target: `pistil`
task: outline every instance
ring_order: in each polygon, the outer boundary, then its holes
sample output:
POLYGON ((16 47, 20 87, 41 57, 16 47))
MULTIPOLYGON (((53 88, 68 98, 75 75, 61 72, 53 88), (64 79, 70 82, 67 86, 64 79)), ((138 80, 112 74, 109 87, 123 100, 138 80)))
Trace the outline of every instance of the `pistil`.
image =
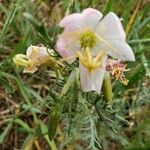
POLYGON ((104 55, 106 55, 105 51, 104 50, 100 51, 100 53, 95 57, 91 55, 90 50, 88 47, 85 49, 81 52, 79 52, 78 50, 77 55, 82 65, 88 69, 89 73, 90 73, 94 70, 101 66, 102 64, 102 59, 104 55))

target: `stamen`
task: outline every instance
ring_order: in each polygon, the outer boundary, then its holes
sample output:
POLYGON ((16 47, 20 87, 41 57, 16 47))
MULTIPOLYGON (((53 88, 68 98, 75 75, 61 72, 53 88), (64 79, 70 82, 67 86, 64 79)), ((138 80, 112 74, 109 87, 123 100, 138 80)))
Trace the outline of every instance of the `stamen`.
POLYGON ((91 56, 89 48, 88 47, 85 49, 81 52, 79 52, 78 50, 77 55, 82 65, 88 69, 89 73, 90 73, 94 70, 101 66, 102 64, 102 59, 104 55, 106 55, 105 51, 104 50, 100 51, 100 52, 95 58, 92 56, 91 56))
POLYGON ((89 67, 92 62, 92 60, 89 48, 88 47, 85 49, 85 53, 83 49, 83 55, 86 55, 84 56, 85 62, 87 59, 88 66, 89 64, 89 67))
POLYGON ((106 55, 106 51, 105 50, 101 50, 99 54, 98 54, 94 60, 95 63, 101 60, 104 55, 106 55))

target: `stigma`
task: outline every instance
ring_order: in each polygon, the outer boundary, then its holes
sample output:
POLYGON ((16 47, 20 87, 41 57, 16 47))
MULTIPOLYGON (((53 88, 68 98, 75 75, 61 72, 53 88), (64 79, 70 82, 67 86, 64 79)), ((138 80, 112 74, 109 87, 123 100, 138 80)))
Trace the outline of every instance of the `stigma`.
POLYGON ((93 31, 89 28, 87 29, 86 29, 80 33, 79 38, 80 44, 82 48, 87 48, 85 47, 94 48, 92 47, 96 46, 97 41, 97 37, 93 31))
POLYGON ((91 55, 89 47, 85 47, 87 48, 83 49, 83 51, 81 52, 78 51, 77 53, 77 57, 78 57, 81 63, 84 67, 88 69, 89 73, 90 73, 102 65, 102 59, 105 54, 106 56, 106 52, 104 50, 100 51, 100 52, 97 56, 93 56, 91 55))

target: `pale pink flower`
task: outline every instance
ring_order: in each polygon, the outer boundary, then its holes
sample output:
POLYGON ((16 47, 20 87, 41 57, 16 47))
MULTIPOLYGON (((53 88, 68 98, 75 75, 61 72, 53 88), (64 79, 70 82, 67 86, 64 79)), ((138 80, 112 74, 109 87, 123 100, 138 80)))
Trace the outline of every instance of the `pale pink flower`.
POLYGON ((79 59, 80 77, 82 89, 84 91, 89 91, 94 90, 100 93, 103 80, 106 65, 107 55, 117 59, 124 60, 134 61, 135 59, 134 54, 131 48, 126 42, 126 36, 119 18, 117 17, 115 13, 111 12, 107 14, 103 19, 102 13, 96 10, 91 8, 87 8, 80 13, 75 13, 65 17, 60 22, 60 27, 64 28, 64 32, 60 35, 59 34, 58 40, 56 45, 56 49, 61 56, 69 63, 73 63, 78 56, 79 59))
POLYGON ((13 60, 17 66, 24 66, 24 71, 22 72, 27 73, 33 73, 38 70, 38 67, 44 64, 49 64, 55 61, 53 59, 50 55, 53 55, 54 53, 54 51, 46 48, 47 47, 41 46, 34 46, 32 45, 27 49, 26 54, 27 55, 21 54, 17 54, 13 59, 13 60))

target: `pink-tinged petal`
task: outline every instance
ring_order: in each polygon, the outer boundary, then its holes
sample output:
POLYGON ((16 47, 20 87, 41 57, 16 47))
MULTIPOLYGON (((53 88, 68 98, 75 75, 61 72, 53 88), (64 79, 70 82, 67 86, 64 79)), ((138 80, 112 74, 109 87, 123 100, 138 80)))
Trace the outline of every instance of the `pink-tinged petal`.
POLYGON ((98 23, 102 17, 102 14, 98 11, 94 9, 90 8, 85 9, 82 13, 75 13, 68 16, 67 16, 61 20, 59 26, 65 28, 65 32, 77 31, 78 30, 89 27, 94 28, 95 28, 98 23))
POLYGON ((76 52, 80 50, 81 49, 78 39, 78 33, 68 32, 69 33, 64 33, 59 36, 58 39, 57 43, 56 44, 56 51, 69 63, 71 63, 75 61, 76 57, 76 52))
POLYGON ((68 32, 78 30, 84 27, 83 16, 82 15, 78 13, 73 13, 75 14, 72 14, 68 16, 67 16, 60 21, 59 26, 65 28, 65 32, 68 32))
POLYGON ((38 56, 37 59, 42 63, 48 62, 46 61, 48 60, 50 56, 48 55, 53 55, 54 54, 53 50, 48 49, 45 47, 40 47, 38 52, 38 56))
POLYGON ((98 24, 100 21, 103 15, 101 12, 95 9, 91 8, 88 8, 84 10, 83 11, 82 13, 84 16, 85 27, 92 27, 90 28, 95 29, 98 25, 98 24))
POLYGON ((39 62, 39 64, 43 64, 43 63, 47 62, 47 61, 49 58, 50 57, 49 54, 53 54, 53 50, 47 49, 46 47, 42 46, 33 46, 31 45, 27 50, 26 54, 27 54, 28 59, 32 61, 33 62, 39 62))
POLYGON ((126 36, 119 18, 113 13, 111 12, 107 15, 105 16, 99 24, 99 25, 96 31, 101 39, 100 40, 97 47, 100 49, 106 50, 108 55, 112 56, 113 58, 120 59, 126 61, 126 60, 131 61, 135 61, 135 57, 133 52, 131 48, 126 42, 126 36))
MULTIPOLYGON (((36 49, 36 52, 39 47, 37 46, 30 45, 32 46, 28 47, 27 51, 26 52, 27 57, 29 58, 33 56, 33 48, 35 52, 36 49)), ((34 55, 36 55, 35 53, 34 55)))
POLYGON ((100 93, 103 81, 104 73, 105 73, 106 61, 107 57, 105 56, 102 61, 102 65, 95 70, 93 70, 90 74, 88 70, 88 69, 84 67, 81 63, 79 64, 80 70, 80 78, 82 90, 86 92, 89 91, 98 91, 96 92, 100 93))

